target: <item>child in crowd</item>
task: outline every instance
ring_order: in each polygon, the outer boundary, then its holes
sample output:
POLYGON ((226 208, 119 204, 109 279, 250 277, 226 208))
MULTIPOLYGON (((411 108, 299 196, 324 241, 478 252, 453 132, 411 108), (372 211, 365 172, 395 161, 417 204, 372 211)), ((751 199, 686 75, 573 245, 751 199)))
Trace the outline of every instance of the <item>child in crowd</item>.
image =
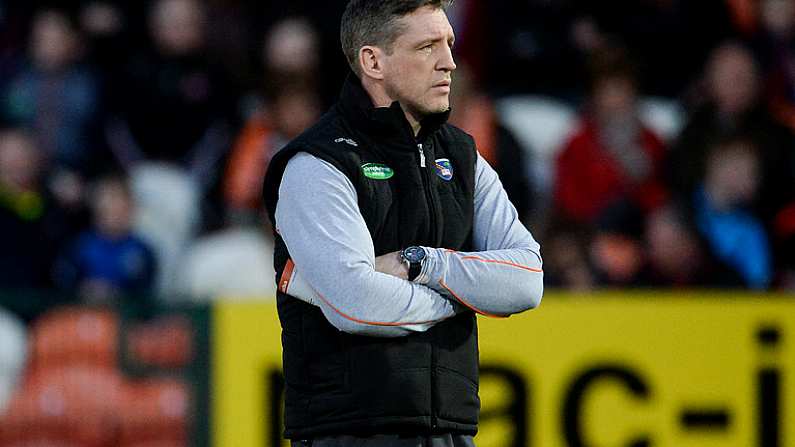
POLYGON ((94 186, 90 199, 93 217, 93 228, 81 234, 59 261, 56 275, 61 287, 77 292, 83 300, 91 303, 112 301, 121 297, 133 294, 144 296, 150 294, 155 276, 155 257, 148 244, 132 232, 132 218, 135 205, 126 181, 118 177, 108 177, 98 181, 94 186))
POLYGON ((769 286, 773 277, 772 259, 767 233, 762 221, 749 206, 755 201, 760 183, 760 163, 758 149, 753 141, 739 136, 716 141, 711 147, 708 154, 706 168, 701 186, 694 191, 693 210, 697 227, 716 257, 740 275, 748 288, 763 289, 769 286))

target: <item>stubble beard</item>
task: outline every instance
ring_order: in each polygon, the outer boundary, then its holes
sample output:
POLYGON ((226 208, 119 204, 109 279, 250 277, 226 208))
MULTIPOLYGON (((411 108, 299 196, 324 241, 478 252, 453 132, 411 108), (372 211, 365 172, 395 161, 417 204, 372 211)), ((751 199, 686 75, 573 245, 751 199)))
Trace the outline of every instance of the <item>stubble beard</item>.
POLYGON ((420 103, 414 104, 409 104, 414 113, 414 115, 423 118, 427 116, 442 113, 447 111, 450 109, 449 94, 445 101, 441 101, 443 100, 434 101, 424 104, 420 103))

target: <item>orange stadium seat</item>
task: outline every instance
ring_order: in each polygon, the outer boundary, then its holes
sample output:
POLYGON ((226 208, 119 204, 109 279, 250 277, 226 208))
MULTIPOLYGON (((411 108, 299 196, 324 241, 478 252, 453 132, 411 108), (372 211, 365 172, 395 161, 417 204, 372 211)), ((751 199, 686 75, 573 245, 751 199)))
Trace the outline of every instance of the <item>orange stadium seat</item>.
POLYGON ((123 388, 121 375, 106 369, 95 369, 88 367, 65 367, 42 370, 30 375, 11 401, 10 405, 0 419, 0 445, 19 447, 107 447, 116 446, 119 431, 118 416, 123 388))
POLYGON ((32 338, 31 366, 33 370, 79 364, 112 369, 118 364, 118 318, 112 311, 101 309, 67 307, 54 310, 42 316, 34 325, 31 332, 32 338))
POLYGON ((146 442, 130 444, 124 444, 124 447, 186 447, 188 443, 184 442, 150 442, 148 441, 146 442))
POLYGON ((120 415, 120 432, 119 447, 186 447, 188 443, 188 419, 191 409, 189 394, 186 385, 180 381, 167 379, 153 379, 144 381, 130 382, 125 388, 123 400, 123 411, 120 415))
POLYGON ((148 365, 164 368, 178 368, 186 366, 193 359, 193 329, 189 319, 179 316, 171 316, 140 324, 131 329, 128 337, 129 351, 134 361, 148 365))

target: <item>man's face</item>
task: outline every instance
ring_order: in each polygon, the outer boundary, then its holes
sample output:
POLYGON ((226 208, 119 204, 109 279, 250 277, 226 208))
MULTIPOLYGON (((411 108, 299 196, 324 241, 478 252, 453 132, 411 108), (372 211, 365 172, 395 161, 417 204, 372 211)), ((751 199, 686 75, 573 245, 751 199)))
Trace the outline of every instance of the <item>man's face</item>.
POLYGON ((384 84, 387 93, 391 99, 399 101, 405 112, 412 115, 418 122, 426 115, 446 111, 449 107, 451 73, 456 67, 452 55, 452 47, 454 40, 454 33, 444 11, 438 8, 423 7, 400 19, 405 28, 393 44, 392 54, 385 55, 383 62, 384 84))

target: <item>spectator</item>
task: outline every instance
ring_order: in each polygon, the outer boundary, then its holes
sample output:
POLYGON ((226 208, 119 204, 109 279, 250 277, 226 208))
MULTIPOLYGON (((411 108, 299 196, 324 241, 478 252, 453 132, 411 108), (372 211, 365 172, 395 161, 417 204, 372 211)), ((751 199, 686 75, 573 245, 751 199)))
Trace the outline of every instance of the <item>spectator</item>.
POLYGON ((529 217, 531 191, 528 165, 525 160, 526 154, 520 146, 513 134, 500 123, 492 100, 483 92, 478 89, 470 71, 460 65, 453 76, 456 85, 451 94, 451 111, 450 122, 471 134, 474 138, 479 152, 497 172, 510 200, 515 207, 521 219, 526 222, 529 217))
POLYGON ((649 215, 646 224, 646 238, 649 268, 650 282, 655 285, 662 286, 686 286, 694 284, 698 279, 700 267, 703 262, 703 254, 699 246, 697 233, 687 224, 681 213, 673 206, 662 207, 649 215))
POLYGON ((631 203, 624 201, 619 201, 606 208, 596 225, 588 249, 589 261, 597 283, 601 285, 614 286, 638 286, 642 284, 646 260, 643 248, 642 233, 642 226, 647 214, 631 203))
POLYGON ((289 18, 276 23, 265 38, 261 51, 264 82, 254 102, 254 109, 235 141, 224 179, 224 196, 230 218, 239 222, 251 222, 259 220, 258 212, 262 210, 261 195, 262 183, 270 158, 288 142, 313 124, 320 116, 322 104, 316 86, 318 74, 319 52, 317 33, 307 20, 299 18, 289 18), (295 57, 298 53, 303 57, 295 57))
POLYGON ((152 251, 146 243, 132 232, 132 217, 135 207, 127 182, 123 178, 110 177, 98 181, 94 186, 91 201, 94 222, 92 228, 80 235, 59 261, 56 274, 59 285, 68 290, 76 291, 83 300, 90 303, 111 302, 126 296, 146 297, 151 293, 155 276, 155 259, 152 251))
POLYGON ((35 15, 30 36, 29 63, 9 85, 2 97, 2 112, 8 122, 34 131, 39 145, 46 153, 56 169, 86 174, 96 157, 94 151, 96 147, 96 111, 100 101, 98 84, 93 73, 79 62, 83 43, 82 37, 66 13, 56 10, 43 10, 35 15))
POLYGON ((228 148, 228 128, 235 100, 228 92, 225 80, 209 63, 204 52, 205 12, 199 0, 157 0, 150 11, 149 23, 153 41, 152 51, 134 57, 127 69, 127 76, 113 88, 122 93, 114 101, 120 120, 114 121, 108 129, 111 148, 123 166, 128 170, 143 160, 163 161, 175 164, 187 170, 204 191, 210 189, 217 179, 215 173, 228 148))
POLYGON ((13 289, 33 289, 45 287, 51 284, 50 272, 59 247, 71 234, 70 222, 59 209, 43 186, 44 155, 37 147, 32 137, 21 129, 0 130, 0 288, 13 289))
POLYGON ((644 211, 652 210, 664 200, 666 191, 661 181, 660 172, 665 153, 661 140, 640 121, 637 108, 637 87, 631 67, 619 53, 607 52, 596 61, 589 109, 582 116, 579 128, 569 139, 557 159, 555 194, 557 210, 563 218, 585 226, 592 226, 611 205, 620 202, 627 202, 644 211))
POLYGON ((231 155, 224 181, 224 192, 227 208, 233 218, 243 222, 250 222, 262 209, 261 197, 264 175, 271 157, 288 142, 314 123, 320 114, 320 100, 311 90, 295 86, 285 86, 277 92, 269 107, 252 115, 238 136, 231 155))
MULTIPOLYGON (((340 49, 339 32, 339 20, 349 0, 332 0, 319 2, 315 0, 294 0, 289 2, 249 2, 252 20, 250 26, 255 30, 268 29, 274 29, 281 23, 292 18, 299 17, 309 23, 317 36, 318 60, 318 72, 323 74, 316 79, 316 87, 322 99, 324 108, 337 101, 339 93, 339 86, 349 72, 349 68, 344 58, 338 58, 340 49)), ((259 54, 262 47, 258 43, 255 51, 259 54)), ((290 57, 299 60, 304 57, 290 57)))
POLYGON ((266 79, 277 86, 289 81, 303 80, 307 86, 314 84, 317 80, 320 61, 319 45, 317 32, 307 20, 302 18, 288 18, 276 23, 270 31, 263 45, 262 52, 266 79))
POLYGON ((792 134, 772 117, 761 100, 760 92, 761 88, 758 68, 749 50, 740 44, 729 42, 715 49, 707 65, 704 103, 694 111, 670 154, 669 178, 678 193, 688 195, 696 186, 697 181, 703 177, 706 161, 706 152, 711 142, 739 132, 749 136, 759 150, 763 182, 760 186, 761 190, 757 197, 758 202, 754 204, 768 222, 792 193, 793 179, 791 166, 793 153, 791 146, 793 142, 792 134))
POLYGON ((555 220, 566 222, 574 228, 579 227, 579 233, 588 235, 587 260, 597 284, 632 285, 638 283, 643 265, 641 236, 643 220, 647 214, 663 203, 667 194, 661 175, 665 152, 661 139, 643 124, 639 116, 637 100, 637 86, 632 65, 620 49, 609 49, 597 53, 593 63, 593 77, 589 108, 582 116, 578 131, 571 136, 556 160, 555 189, 555 220))
POLYGON ((645 224, 645 250, 647 257, 643 275, 643 284, 654 287, 738 287, 742 285, 742 279, 738 273, 713 255, 706 240, 702 237, 693 221, 693 216, 680 204, 671 203, 652 212, 648 217, 645 224))
POLYGON ((761 219, 747 205, 753 203, 759 192, 761 170, 758 149, 753 140, 740 136, 731 136, 709 145, 705 174, 693 195, 692 203, 696 226, 716 258, 730 267, 741 277, 746 288, 765 289, 770 285, 773 278, 773 264, 767 233, 761 219))

